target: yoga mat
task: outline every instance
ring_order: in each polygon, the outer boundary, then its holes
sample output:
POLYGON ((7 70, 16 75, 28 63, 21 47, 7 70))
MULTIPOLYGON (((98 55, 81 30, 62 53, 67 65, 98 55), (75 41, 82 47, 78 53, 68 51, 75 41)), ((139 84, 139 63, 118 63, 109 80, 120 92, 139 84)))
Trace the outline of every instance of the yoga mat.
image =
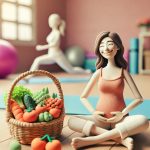
POLYGON ((0 92, 0 109, 4 109, 5 108, 4 99, 4 94, 3 96, 0 92))
MULTIPOLYGON (((90 78, 91 77, 73 77, 75 78, 71 77, 73 78, 61 77, 57 79, 62 83, 81 83, 88 82, 90 78)), ((48 78, 43 77, 45 78, 39 77, 33 77, 29 79, 27 83, 25 80, 22 80, 18 83, 22 84, 31 83, 32 84, 36 84, 40 83, 41 84, 50 83, 54 82, 50 79, 48 78)))
MULTIPOLYGON (((71 116, 71 114, 82 115, 90 115, 90 113, 83 105, 80 100, 80 97, 78 96, 65 96, 65 110, 66 114, 70 114, 71 116)), ((149 120, 150 118, 150 100, 144 100, 144 102, 136 107, 136 108, 129 112, 131 113, 128 114, 132 115, 135 115, 140 114, 146 116, 149 120)), ((99 96, 92 96, 88 98, 89 102, 91 103, 94 108, 95 108, 97 103, 98 97, 99 96)), ((133 100, 129 98, 127 99, 125 99, 125 101, 126 105, 130 104, 133 100)))
MULTIPOLYGON (((88 111, 83 105, 80 100, 80 97, 78 96, 70 95, 66 95, 68 96, 64 96, 65 108, 65 113, 71 115, 90 115, 90 113, 88 111)), ((131 111, 129 114, 132 115, 140 114, 146 116, 149 120, 150 118, 150 100, 144 100, 144 102, 131 111)), ((88 98, 90 103, 92 104, 94 108, 95 108, 98 98, 97 96, 92 96, 88 98)), ((0 95, 0 107, 1 109, 5 109, 5 107, 3 99, 3 95, 0 95)), ((127 99, 125 100, 126 104, 127 105, 132 102, 132 99, 127 99)))

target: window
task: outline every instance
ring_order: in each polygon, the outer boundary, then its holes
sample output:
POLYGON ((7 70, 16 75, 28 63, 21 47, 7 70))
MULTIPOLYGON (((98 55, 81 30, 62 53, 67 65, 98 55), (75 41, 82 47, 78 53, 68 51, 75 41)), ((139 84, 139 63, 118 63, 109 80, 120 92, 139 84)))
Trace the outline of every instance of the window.
POLYGON ((19 43, 27 43, 27 44, 35 42, 35 24, 34 26, 35 20, 34 22, 35 17, 34 0, 0 0, 0 38, 13 41, 19 43))

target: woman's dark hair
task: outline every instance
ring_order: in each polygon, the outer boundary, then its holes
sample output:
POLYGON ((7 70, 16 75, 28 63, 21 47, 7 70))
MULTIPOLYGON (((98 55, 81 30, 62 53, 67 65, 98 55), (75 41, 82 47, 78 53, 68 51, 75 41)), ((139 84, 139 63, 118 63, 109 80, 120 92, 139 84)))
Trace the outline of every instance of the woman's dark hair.
POLYGON ((127 67, 127 63, 125 59, 123 58, 124 48, 123 44, 122 43, 121 39, 117 33, 105 32, 103 32, 99 34, 96 39, 95 46, 95 53, 97 57, 96 68, 97 69, 102 68, 100 67, 105 67, 107 65, 108 61, 107 59, 102 56, 99 50, 99 47, 102 40, 107 37, 110 37, 117 46, 119 49, 116 54, 114 60, 115 58, 115 62, 118 67, 126 69, 127 67))

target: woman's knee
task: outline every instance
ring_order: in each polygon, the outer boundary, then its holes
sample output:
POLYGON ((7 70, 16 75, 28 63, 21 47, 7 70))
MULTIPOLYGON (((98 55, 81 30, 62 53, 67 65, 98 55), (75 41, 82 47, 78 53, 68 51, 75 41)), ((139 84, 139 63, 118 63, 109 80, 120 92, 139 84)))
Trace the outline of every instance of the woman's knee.
POLYGON ((138 126, 143 126, 143 129, 147 129, 149 126, 149 122, 147 118, 145 116, 141 115, 137 115, 136 123, 140 125, 138 126))
POLYGON ((116 127, 120 133, 122 138, 124 138, 130 135, 132 135, 140 133, 146 130, 149 126, 149 122, 147 118, 145 116, 141 115, 134 115, 136 116, 131 116, 127 117, 121 122, 117 124, 116 124, 115 128, 116 127))
POLYGON ((128 124, 132 124, 136 126, 142 126, 146 128, 148 128, 149 124, 149 122, 147 118, 143 115, 132 115, 134 116, 129 116, 126 118, 125 118, 124 122, 126 122, 128 124))
POLYGON ((146 131, 149 126, 149 122, 147 118, 145 116, 141 115, 135 115, 135 117, 132 122, 131 120, 126 126, 129 134, 132 135, 144 132, 145 131, 146 131))
POLYGON ((82 132, 82 128, 85 126, 83 125, 87 122, 85 120, 77 117, 69 117, 68 122, 68 124, 69 128, 73 130, 78 132, 82 132))
POLYGON ((93 126, 94 126, 94 122, 87 120, 76 117, 70 117, 68 120, 68 124, 69 128, 73 130, 74 131, 82 133, 86 135, 87 136, 89 136, 93 126))

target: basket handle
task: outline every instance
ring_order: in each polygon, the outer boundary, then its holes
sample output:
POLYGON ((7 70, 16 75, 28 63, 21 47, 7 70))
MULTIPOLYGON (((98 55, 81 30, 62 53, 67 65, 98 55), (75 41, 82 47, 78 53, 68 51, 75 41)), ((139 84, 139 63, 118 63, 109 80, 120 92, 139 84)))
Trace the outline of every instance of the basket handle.
POLYGON ((33 71, 28 71, 21 74, 16 78, 12 84, 10 89, 8 93, 7 101, 6 106, 7 116, 7 120, 8 122, 10 118, 14 116, 13 115, 10 109, 10 101, 12 93, 14 89, 14 88, 19 81, 26 77, 26 76, 35 74, 36 75, 45 75, 50 78, 52 79, 58 90, 60 99, 62 99, 64 101, 63 93, 62 90, 59 80, 53 75, 49 72, 44 70, 37 70, 33 71))

